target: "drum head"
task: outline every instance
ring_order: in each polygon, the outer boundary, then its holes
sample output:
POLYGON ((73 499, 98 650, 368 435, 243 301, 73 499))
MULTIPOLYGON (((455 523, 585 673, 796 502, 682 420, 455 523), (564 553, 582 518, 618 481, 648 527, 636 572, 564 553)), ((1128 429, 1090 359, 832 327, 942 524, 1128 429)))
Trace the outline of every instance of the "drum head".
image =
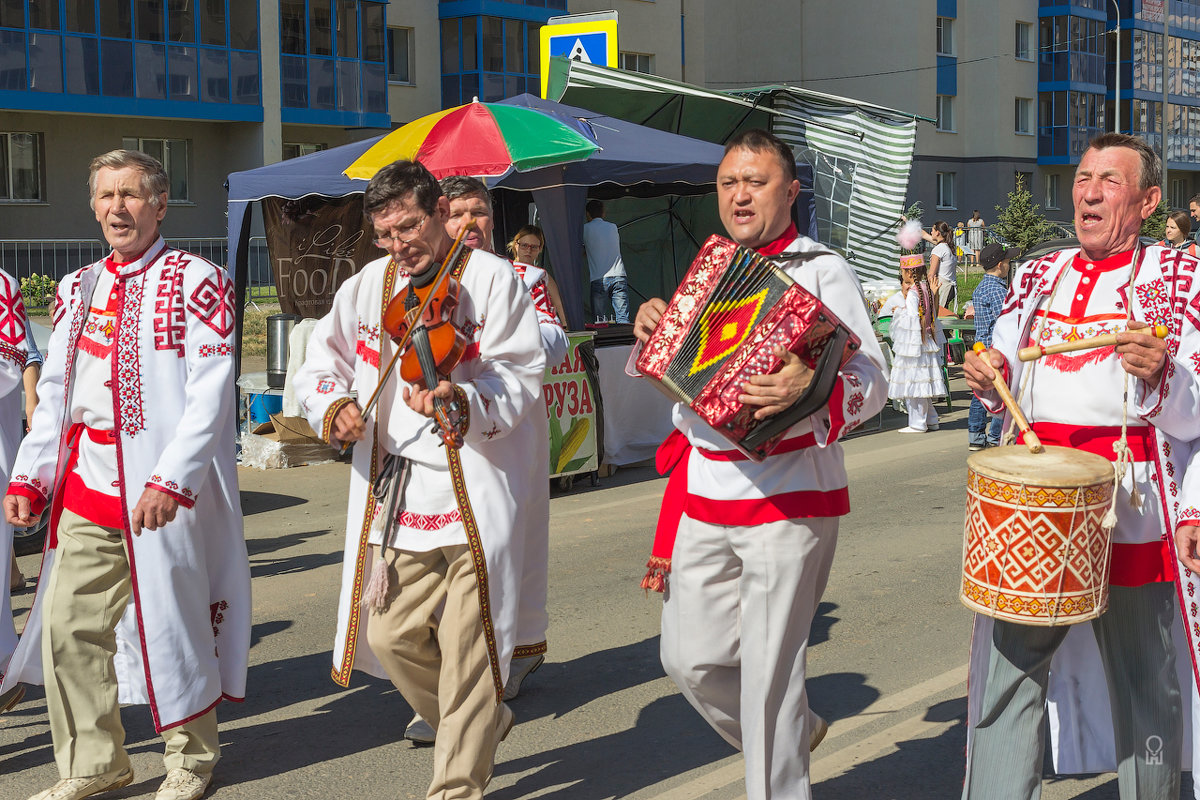
POLYGON ((1026 482, 1049 488, 1067 487, 1072 488, 1091 485, 1112 479, 1114 473, 1112 463, 1099 455, 1067 447, 1046 446, 1043 453, 1033 454, 1024 444, 992 448, 968 456, 968 468, 978 474, 1007 482, 1018 483, 1026 482))

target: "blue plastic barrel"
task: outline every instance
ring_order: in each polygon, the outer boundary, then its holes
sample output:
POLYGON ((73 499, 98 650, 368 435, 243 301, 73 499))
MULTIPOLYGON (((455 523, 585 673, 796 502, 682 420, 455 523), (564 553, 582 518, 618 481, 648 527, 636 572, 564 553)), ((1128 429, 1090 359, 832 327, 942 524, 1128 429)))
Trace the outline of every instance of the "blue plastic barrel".
POLYGON ((279 413, 282 409, 282 395, 250 394, 250 401, 249 412, 251 422, 257 424, 268 422, 271 414, 279 413))

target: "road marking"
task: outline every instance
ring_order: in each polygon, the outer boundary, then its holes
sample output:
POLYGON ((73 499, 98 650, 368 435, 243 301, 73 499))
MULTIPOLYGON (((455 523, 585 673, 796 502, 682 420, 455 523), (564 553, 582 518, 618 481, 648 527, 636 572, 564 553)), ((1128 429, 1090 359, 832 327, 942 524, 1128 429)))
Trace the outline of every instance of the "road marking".
MULTIPOLYGON (((932 722, 926 721, 923 711, 864 739, 828 753, 809 766, 814 783, 840 775, 855 765, 872 759, 887 751, 896 749, 897 742, 909 741, 942 732, 955 724, 956 720, 932 722)), ((929 699, 957 686, 965 686, 969 665, 965 664, 896 693, 884 696, 853 717, 833 722, 819 752, 827 751, 831 742, 885 714, 891 714, 929 699)), ((716 791, 736 786, 744 781, 744 765, 741 755, 735 755, 723 760, 694 779, 666 791, 654 791, 651 786, 644 795, 659 800, 696 800, 716 791)), ((747 800, 743 794, 738 800, 747 800)))

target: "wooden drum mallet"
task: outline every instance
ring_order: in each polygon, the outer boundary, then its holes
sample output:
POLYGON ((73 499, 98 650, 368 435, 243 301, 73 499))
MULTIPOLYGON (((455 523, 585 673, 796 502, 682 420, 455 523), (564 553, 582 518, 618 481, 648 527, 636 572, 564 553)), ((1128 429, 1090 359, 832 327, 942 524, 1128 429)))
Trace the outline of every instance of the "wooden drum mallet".
MULTIPOLYGON (((1037 436, 1032 429, 1000 373, 993 368, 993 385, 1023 435, 1024 443, 1032 454, 1042 453, 1044 449, 1037 436)), ((976 342, 973 347, 974 351, 979 354, 985 353, 987 347, 981 342, 976 342)))
MULTIPOLYGON (((1026 362, 1033 361, 1043 356, 1077 351, 1101 347, 1116 346, 1118 333, 1110 333, 1071 342, 1063 342, 1046 346, 1037 345, 1021 348, 1018 352, 1019 361, 1026 362)), ((1132 332, 1143 332, 1154 335, 1156 338, 1163 339, 1168 335, 1168 328, 1164 325, 1158 325, 1142 329, 1131 329, 1132 332)))

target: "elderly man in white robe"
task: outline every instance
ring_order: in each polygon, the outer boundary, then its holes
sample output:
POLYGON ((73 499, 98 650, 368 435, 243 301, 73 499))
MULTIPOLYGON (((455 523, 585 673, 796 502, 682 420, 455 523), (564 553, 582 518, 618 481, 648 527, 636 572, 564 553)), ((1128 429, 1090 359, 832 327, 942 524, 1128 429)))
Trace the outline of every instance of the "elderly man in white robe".
POLYGON ((295 384, 301 406, 315 430, 337 447, 355 441, 333 671, 334 681, 347 686, 354 668, 392 680, 406 700, 438 733, 434 749, 434 774, 426 796, 432 800, 480 799, 492 773, 496 748, 515 720, 502 698, 514 647, 524 540, 517 528, 519 506, 531 491, 526 465, 537 455, 545 429, 542 382, 546 361, 530 294, 506 260, 465 246, 451 266, 460 290, 449 322, 468 339, 461 361, 426 387, 407 384, 396 373, 381 383, 381 374, 397 348, 384 324, 392 300, 408 304, 413 290, 428 287, 454 244, 445 231, 450 207, 435 178, 420 164, 400 160, 378 171, 363 195, 365 211, 387 256, 370 263, 339 287, 331 311, 316 325, 295 384), (430 428, 439 403, 449 439, 461 436, 461 448, 447 443, 430 428), (378 404, 365 416, 352 391, 365 403, 378 387, 378 404))
POLYGON ((242 527, 235 465, 234 302, 232 283, 220 266, 168 246, 158 231, 167 209, 168 179, 161 163, 137 151, 115 150, 92 160, 89 181, 93 210, 112 251, 105 259, 69 274, 60 282, 48 358, 38 386, 40 401, 14 466, 3 510, 10 525, 29 526, 44 512, 52 518, 35 602, 0 692, 20 681, 44 684, 59 782, 30 800, 75 800, 126 786, 135 779, 124 742, 119 704, 148 704, 156 730, 164 737, 166 774, 155 800, 195 800, 206 791, 220 754, 215 707, 223 699, 243 699, 250 637, 250 574, 242 527))
MULTIPOLYGON (((23 429, 21 417, 21 393, 23 369, 27 358, 27 321, 19 285, 8 273, 0 270, 0 467, 7 473, 14 459, 23 429)), ((0 596, 0 676, 4 672, 17 643, 17 639, 11 611, 11 592, 3 592, 0 596)), ((0 565, 11 562, 13 571, 20 577, 12 555, 13 537, 13 526, 5 521, 0 521, 0 565)), ((10 710, 24 697, 24 686, 17 684, 0 694, 0 713, 10 710)), ((22 575, 20 585, 25 583, 22 575)))

